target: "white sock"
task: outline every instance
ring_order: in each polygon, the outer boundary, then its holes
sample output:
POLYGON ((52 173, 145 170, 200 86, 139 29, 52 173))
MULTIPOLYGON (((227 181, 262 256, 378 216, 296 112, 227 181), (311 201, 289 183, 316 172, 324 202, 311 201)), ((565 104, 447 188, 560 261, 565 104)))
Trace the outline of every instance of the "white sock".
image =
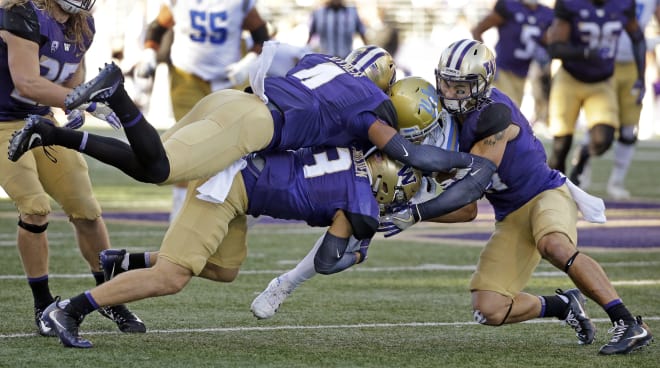
POLYGON ((614 164, 608 181, 608 185, 612 185, 615 184, 619 186, 623 186, 624 180, 633 158, 635 151, 635 144, 623 144, 620 142, 616 142, 614 149, 614 164))
POLYGON ((313 248, 308 253, 296 266, 296 267, 280 276, 284 278, 292 284, 292 290, 317 274, 315 270, 314 263, 315 255, 324 238, 325 234, 322 234, 317 240, 313 248))

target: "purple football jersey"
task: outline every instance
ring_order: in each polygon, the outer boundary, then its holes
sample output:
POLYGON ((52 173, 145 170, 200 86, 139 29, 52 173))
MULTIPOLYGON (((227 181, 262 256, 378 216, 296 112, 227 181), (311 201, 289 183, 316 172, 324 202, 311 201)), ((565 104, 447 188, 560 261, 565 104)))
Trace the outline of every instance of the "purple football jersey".
POLYGON ((255 182, 249 168, 243 169, 249 205, 248 213, 255 216, 266 215, 276 218, 302 220, 311 226, 330 226, 337 210, 341 209, 348 213, 365 216, 374 229, 378 225, 379 207, 372 192, 366 164, 362 150, 354 148, 305 148, 296 151, 272 152, 259 154, 265 159, 265 165, 255 182))
MULTIPOLYGON (((8 9, 0 8, 0 28, 6 30, 19 37, 39 43, 40 72, 41 76, 57 84, 63 84, 75 73, 84 56, 84 51, 70 40, 66 39, 63 29, 64 25, 52 18, 45 10, 37 8, 31 1, 27 3, 8 9)), ((0 39, 0 102, 0 121, 6 121, 22 119, 31 114, 45 115, 51 107, 41 105, 22 96, 16 90, 11 77, 8 64, 7 45, 0 39)), ((85 50, 89 48, 92 39, 84 41, 85 50)), ((88 20, 92 30, 94 32, 93 18, 89 16, 88 20)))
POLYGON ((618 39, 629 21, 635 18, 635 0, 608 0, 601 6, 597 6, 588 0, 557 0, 555 7, 555 17, 571 23, 570 43, 576 46, 597 50, 600 57, 596 60, 563 60, 562 65, 572 76, 578 80, 589 83, 599 82, 613 76, 618 39))
POLYGON ((542 47, 540 39, 552 23, 553 17, 553 10, 547 6, 539 5, 534 9, 529 8, 517 0, 498 0, 495 6, 495 12, 505 19, 504 23, 498 27, 499 38, 495 47, 497 68, 511 72, 521 77, 527 76, 530 63, 537 47, 542 47))
POLYGON ((303 57, 296 66, 289 71, 285 77, 267 77, 264 82, 265 92, 269 99, 282 112, 282 119, 275 119, 275 132, 273 140, 267 150, 280 150, 319 146, 332 146, 345 147, 357 144, 364 148, 371 146, 368 137, 368 129, 378 118, 396 128, 396 113, 389 97, 367 78, 342 59, 322 54, 310 54, 303 57))
MULTIPOLYGON (((520 128, 519 135, 507 144, 502 160, 493 178, 492 188, 486 193, 486 197, 494 208, 495 216, 498 221, 503 219, 510 213, 516 210, 543 191, 561 186, 565 181, 565 177, 558 171, 550 168, 546 162, 546 155, 543 145, 535 136, 529 123, 511 99, 497 89, 493 88, 490 97, 490 103, 498 103, 506 105, 511 111, 512 123, 520 128)), ((485 106, 467 115, 461 126, 459 145, 461 151, 468 152, 477 142, 476 135, 478 130, 477 124, 481 112, 485 106)))

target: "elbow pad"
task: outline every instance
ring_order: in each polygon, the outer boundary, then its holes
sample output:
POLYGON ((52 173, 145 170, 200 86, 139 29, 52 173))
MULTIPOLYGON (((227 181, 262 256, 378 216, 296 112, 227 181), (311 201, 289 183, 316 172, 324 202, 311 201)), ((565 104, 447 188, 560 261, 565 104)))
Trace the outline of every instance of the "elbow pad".
POLYGON ((480 198, 483 194, 491 185, 491 179, 497 168, 491 161, 475 155, 475 162, 471 171, 463 178, 452 185, 436 197, 428 201, 416 205, 420 221, 431 219, 451 212, 461 208, 468 204, 473 202, 480 198))
POLYGON ((412 143, 399 134, 395 134, 390 140, 382 149, 389 157, 426 172, 448 172, 455 168, 466 168, 471 166, 473 156, 467 153, 461 152, 450 151, 434 146, 425 144, 417 145, 412 143))
POLYGON ((350 238, 340 238, 333 235, 328 232, 326 232, 322 242, 317 251, 314 258, 314 265, 316 273, 327 274, 331 274, 335 268, 342 259, 346 252, 345 252, 350 238))

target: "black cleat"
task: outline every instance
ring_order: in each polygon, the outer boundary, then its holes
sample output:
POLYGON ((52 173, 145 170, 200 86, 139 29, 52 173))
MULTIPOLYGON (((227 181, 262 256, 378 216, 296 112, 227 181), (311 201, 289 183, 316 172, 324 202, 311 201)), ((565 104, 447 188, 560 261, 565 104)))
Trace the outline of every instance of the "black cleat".
POLYGON ((72 110, 85 103, 90 102, 103 102, 111 96, 124 81, 123 74, 120 68, 114 62, 101 67, 99 74, 91 80, 76 87, 65 97, 65 105, 67 110, 72 110))
POLYGON ((54 302, 49 305, 43 312, 42 320, 50 327, 55 330, 63 345, 67 347, 90 348, 93 346, 91 342, 79 336, 79 327, 84 317, 82 316, 77 318, 64 310, 65 305, 63 306, 59 304, 67 302, 69 301, 61 302, 58 296, 54 302))
POLYGON ((38 308, 36 306, 34 310, 35 314, 35 322, 39 335, 49 337, 56 337, 57 333, 54 329, 50 327, 50 325, 45 322, 42 317, 43 315, 44 309, 38 308))
POLYGON ((100 265, 103 271, 105 281, 108 281, 120 273, 126 271, 120 267, 126 253, 126 250, 107 249, 102 251, 101 251, 99 255, 100 265))
POLYGON ((128 333, 146 333, 146 327, 142 320, 133 313, 129 311, 126 305, 118 305, 98 308, 100 314, 116 323, 121 332, 128 333))
POLYGON ((616 321, 608 331, 612 336, 609 342, 600 348, 599 353, 603 355, 626 354, 650 344, 653 338, 648 326, 643 322, 641 316, 638 316, 635 321, 629 322, 622 320, 616 321))
POLYGON ((565 292, 560 289, 556 289, 556 293, 565 296, 569 299, 567 307, 567 315, 564 320, 565 323, 573 328, 576 332, 579 344, 591 344, 594 339, 596 330, 594 325, 584 310, 584 304, 586 303, 586 299, 579 289, 574 288, 566 291, 565 292))
POLYGON ((36 126, 40 124, 48 124, 52 125, 51 121, 39 115, 29 115, 25 120, 26 122, 23 128, 13 133, 9 143, 8 152, 8 159, 14 162, 18 161, 19 158, 30 149, 44 145, 41 134, 36 131, 36 126))

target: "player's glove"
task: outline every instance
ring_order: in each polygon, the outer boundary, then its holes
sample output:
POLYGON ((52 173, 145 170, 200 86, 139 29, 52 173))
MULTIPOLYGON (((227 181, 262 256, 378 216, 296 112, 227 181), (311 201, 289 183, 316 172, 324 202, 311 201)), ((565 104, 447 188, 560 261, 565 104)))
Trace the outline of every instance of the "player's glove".
POLYGON ((79 106, 73 110, 67 112, 67 122, 64 127, 75 129, 79 129, 84 123, 84 111, 89 113, 98 119, 106 121, 110 125, 116 130, 121 128, 121 123, 119 119, 112 109, 103 103, 93 102, 89 103, 86 103, 79 106))
POLYGON ((639 106, 641 104, 644 97, 646 91, 645 84, 644 80, 640 79, 637 79, 632 88, 631 92, 635 97, 636 95, 636 102, 639 106))
POLYGON ((142 52, 140 59, 135 66, 135 75, 141 78, 148 78, 153 76, 155 72, 157 65, 157 55, 156 51, 152 48, 145 48, 142 52))
POLYGON ((225 70, 227 77, 234 86, 240 86, 247 82, 249 75, 249 71, 252 65, 256 60, 258 56, 256 53, 251 51, 249 52, 240 60, 227 66, 225 70))
POLYGON ((378 232, 383 232, 385 238, 393 236, 403 231, 413 225, 417 222, 413 213, 416 211, 416 206, 407 204, 402 208, 400 207, 387 212, 384 215, 380 216, 379 223, 378 232))

